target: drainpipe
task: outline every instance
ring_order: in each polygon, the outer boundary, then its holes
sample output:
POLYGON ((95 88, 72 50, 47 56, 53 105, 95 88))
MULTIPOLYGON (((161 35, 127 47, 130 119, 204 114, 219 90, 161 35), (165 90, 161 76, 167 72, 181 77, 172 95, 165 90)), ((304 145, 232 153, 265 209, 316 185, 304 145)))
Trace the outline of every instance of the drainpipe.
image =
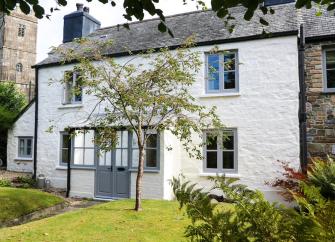
POLYGON ((36 179, 37 165, 37 148, 38 130, 38 92, 38 71, 39 71, 38 67, 35 67, 35 114, 34 137, 34 151, 33 158, 33 179, 36 179))
POLYGON ((305 40, 303 24, 301 24, 300 27, 300 35, 298 47, 298 54, 299 76, 299 86, 300 90, 299 97, 299 118, 300 140, 300 158, 301 168, 303 172, 307 172, 307 133, 306 122, 307 118, 306 111, 306 94, 305 71, 305 40))
MULTIPOLYGON (((67 172, 67 184, 66 197, 69 197, 70 192, 71 188, 71 161, 72 145, 71 147, 72 141, 72 137, 69 143, 68 141, 68 155, 67 172)), ((71 128, 69 131, 69 135, 71 138, 73 131, 71 128)))

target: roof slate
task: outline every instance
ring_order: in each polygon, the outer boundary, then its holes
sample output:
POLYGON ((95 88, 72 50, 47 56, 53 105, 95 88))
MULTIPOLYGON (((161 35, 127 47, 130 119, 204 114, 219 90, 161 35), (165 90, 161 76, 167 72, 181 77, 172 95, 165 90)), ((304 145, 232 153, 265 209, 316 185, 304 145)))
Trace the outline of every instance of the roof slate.
MULTIPOLYGON (((212 10, 200 11, 184 13, 166 17, 166 23, 174 33, 174 39, 166 33, 162 33, 157 30, 157 26, 160 20, 158 19, 145 20, 140 22, 129 23, 130 31, 122 26, 113 26, 99 29, 86 37, 90 39, 113 39, 113 45, 105 54, 116 55, 122 53, 128 53, 129 50, 133 52, 150 49, 155 49, 163 47, 169 47, 178 46, 182 44, 186 38, 193 35, 197 44, 212 43, 223 41, 232 41, 243 38, 249 38, 253 36, 262 36, 263 31, 274 34, 287 33, 291 32, 297 34, 299 24, 304 22, 307 37, 319 36, 335 34, 335 17, 324 10, 324 16, 316 17, 316 8, 300 10, 295 9, 294 3, 278 5, 272 7, 276 13, 272 15, 268 14, 265 18, 269 23, 269 26, 260 25, 258 16, 263 16, 261 13, 256 11, 254 16, 251 21, 245 21, 243 18, 245 11, 244 7, 236 7, 229 10, 236 20, 230 21, 229 24, 235 24, 235 30, 230 34, 222 19, 218 18, 212 10)), ((51 52, 48 57, 35 66, 41 66, 59 63, 62 60, 60 56, 51 52)), ((60 45, 66 48, 78 48, 77 44, 71 42, 60 45)))

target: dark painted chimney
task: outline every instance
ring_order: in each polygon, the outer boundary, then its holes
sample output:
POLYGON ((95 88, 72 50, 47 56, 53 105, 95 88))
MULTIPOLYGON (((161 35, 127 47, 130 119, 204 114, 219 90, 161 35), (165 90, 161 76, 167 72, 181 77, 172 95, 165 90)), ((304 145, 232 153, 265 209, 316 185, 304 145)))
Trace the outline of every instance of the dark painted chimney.
POLYGON ((77 11, 76 11, 64 16, 63 40, 63 43, 67 42, 71 42, 74 38, 79 38, 84 37, 93 32, 97 29, 100 28, 101 24, 100 22, 89 14, 89 8, 84 6, 83 4, 77 3, 76 6, 77 7, 77 11))

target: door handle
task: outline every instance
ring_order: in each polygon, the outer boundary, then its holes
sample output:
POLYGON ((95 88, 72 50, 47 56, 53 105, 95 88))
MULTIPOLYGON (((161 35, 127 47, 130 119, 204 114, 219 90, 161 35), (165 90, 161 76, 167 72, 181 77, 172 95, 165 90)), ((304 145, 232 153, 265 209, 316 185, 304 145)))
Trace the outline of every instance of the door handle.
POLYGON ((124 167, 120 167, 116 169, 119 171, 125 171, 125 168, 124 167))

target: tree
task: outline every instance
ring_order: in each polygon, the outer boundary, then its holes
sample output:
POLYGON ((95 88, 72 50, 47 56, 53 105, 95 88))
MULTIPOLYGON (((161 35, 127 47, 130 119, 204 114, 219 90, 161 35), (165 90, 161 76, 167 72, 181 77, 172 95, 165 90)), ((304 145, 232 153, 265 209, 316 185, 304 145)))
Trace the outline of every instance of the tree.
MULTIPOLYGON (((199 70, 201 63, 199 53, 189 49, 192 45, 190 40, 183 46, 173 51, 163 47, 159 52, 148 51, 136 56, 130 56, 128 60, 122 63, 102 54, 112 43, 108 41, 102 42, 81 39, 77 41, 84 53, 78 52, 78 46, 73 49, 59 47, 56 51, 63 56, 64 63, 75 60, 79 61, 74 67, 74 71, 78 73, 85 93, 95 97, 96 101, 94 108, 87 118, 91 127, 95 127, 98 132, 95 141, 102 150, 108 151, 115 147, 117 138, 117 132, 121 127, 133 132, 137 139, 139 150, 139 158, 136 185, 136 196, 135 211, 141 210, 142 181, 144 166, 145 145, 153 130, 158 133, 168 131, 175 135, 181 142, 183 146, 191 157, 202 158, 202 136, 204 130, 213 129, 213 133, 222 131, 223 125, 215 113, 216 107, 208 108, 198 104, 196 99, 190 94, 190 87, 195 83, 195 75, 199 70), (201 141, 197 144, 192 141, 197 134, 201 141), (98 110, 103 110, 102 114, 98 110)), ((81 87, 73 88, 73 93, 77 93, 81 87)), ((69 78, 64 78, 63 83, 69 78)))
POLYGON ((15 118, 22 109, 26 104, 26 100, 24 94, 20 92, 18 88, 16 87, 14 82, 0 82, 0 161, 1 159, 5 160, 6 156, 6 152, 7 132, 8 128, 10 128, 15 118))
MULTIPOLYGON (((157 7, 158 0, 123 0, 123 6, 125 10, 124 18, 130 21, 134 18, 138 20, 143 20, 145 12, 146 12, 152 16, 158 16, 161 21, 158 26, 158 29, 162 32, 168 31, 170 35, 173 35, 173 30, 169 29, 165 22, 165 17, 163 11, 157 7)), ((260 9, 264 16, 269 13, 273 15, 274 11, 270 8, 263 5, 265 0, 211 0, 211 8, 216 13, 219 18, 233 19, 229 12, 230 8, 241 5, 245 7, 244 19, 248 21, 253 17, 256 10, 260 9)), ((41 18, 45 17, 49 18, 51 14, 45 14, 45 9, 40 5, 38 0, 9 0, 7 1, 3 1, 0 5, 0 10, 8 14, 13 10, 18 2, 20 8, 25 14, 29 14, 33 10, 36 17, 41 18)), ((313 3, 326 8, 330 11, 335 9, 335 0, 296 0, 296 8, 299 9, 304 7, 311 8, 313 3)), ((95 0, 105 4, 109 4, 113 7, 122 3, 122 1, 104 0, 95 0)), ((197 7, 206 8, 205 2, 202 0, 190 0, 197 3, 197 7)), ((69 0, 57 0, 57 4, 60 6, 66 6, 69 0)), ((260 23, 264 25, 268 25, 267 21, 261 16, 259 18, 260 23)), ((59 8, 55 7, 50 9, 51 13, 59 8)), ((180 0, 185 4, 189 1, 186 0, 180 0)), ((126 23, 124 27, 129 27, 126 23)), ((88 0, 86 1, 90 2, 93 0, 88 0)))

